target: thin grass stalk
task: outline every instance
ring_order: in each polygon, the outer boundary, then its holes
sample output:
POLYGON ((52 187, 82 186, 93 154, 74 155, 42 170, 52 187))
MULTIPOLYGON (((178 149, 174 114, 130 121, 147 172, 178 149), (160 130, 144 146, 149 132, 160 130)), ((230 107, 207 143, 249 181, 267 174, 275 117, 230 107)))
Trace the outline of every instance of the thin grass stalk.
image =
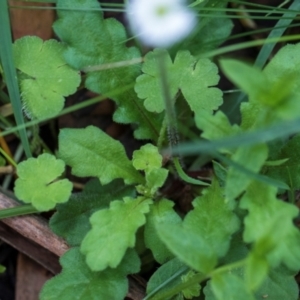
POLYGON ((24 124, 25 124, 24 119, 22 112, 22 106, 17 78, 16 70, 14 64, 13 60, 12 47, 12 40, 8 7, 7 1, 0 1, 0 41, 1 39, 0 48, 0 56, 7 86, 8 91, 11 101, 16 122, 18 127, 20 127, 19 132, 22 145, 26 154, 27 158, 32 157, 29 143, 26 131, 24 124))
MULTIPOLYGON (((267 38, 267 40, 269 39, 278 38, 282 36, 285 31, 296 17, 299 13, 300 7, 300 2, 299 0, 295 0, 289 7, 289 11, 288 11, 282 16, 285 18, 279 19, 279 20, 275 26, 275 29, 272 30, 267 38)), ((264 44, 259 53, 257 57, 254 65, 260 68, 263 68, 275 46, 275 44, 265 43, 267 44, 264 44)))

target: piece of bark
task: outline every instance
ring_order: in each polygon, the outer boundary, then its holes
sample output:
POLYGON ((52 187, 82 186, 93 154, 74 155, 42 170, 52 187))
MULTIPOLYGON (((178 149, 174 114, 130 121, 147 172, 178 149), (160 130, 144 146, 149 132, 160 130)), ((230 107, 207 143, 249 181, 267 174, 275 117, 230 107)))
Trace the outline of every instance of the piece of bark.
POLYGON ((14 248, 23 253, 38 263, 53 274, 57 274, 61 271, 61 267, 59 263, 59 257, 51 252, 32 241, 26 238, 2 222, 0 222, 0 239, 14 248))
MULTIPOLYGON (((38 244, 44 248, 47 249, 55 255, 60 256, 67 251, 69 247, 65 241, 61 238, 54 234, 50 229, 47 223, 43 218, 36 216, 30 215, 25 216, 15 217, 1 220, 2 222, 16 231, 26 238, 38 244)), ((2 194, 0 194, 0 209, 11 208, 19 205, 17 202, 2 194)))
POLYGON ((18 254, 17 265, 16 288, 15 300, 35 300, 39 299, 39 294, 41 289, 45 282, 53 277, 53 275, 42 267, 42 266, 38 264, 33 260, 27 256, 21 253, 18 254))
POLYGON ((52 4, 32 2, 17 1, 9 0, 10 10, 11 23, 13 36, 14 40, 27 35, 34 35, 46 40, 50 39, 53 35, 52 27, 55 17, 55 10, 52 9, 52 4), (32 6, 43 8, 41 9, 35 9, 25 8, 32 6), (24 8, 18 8, 15 6, 23 6, 24 8), (46 8, 49 7, 49 9, 46 8))

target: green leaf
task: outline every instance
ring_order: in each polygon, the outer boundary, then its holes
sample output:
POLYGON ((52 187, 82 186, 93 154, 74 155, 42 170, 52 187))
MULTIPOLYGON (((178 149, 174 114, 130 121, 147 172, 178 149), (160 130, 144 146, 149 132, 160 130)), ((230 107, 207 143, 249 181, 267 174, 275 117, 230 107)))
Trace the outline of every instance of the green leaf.
POLYGON ((289 120, 299 117, 300 104, 298 100, 300 91, 299 79, 300 73, 296 67, 300 65, 300 61, 297 54, 299 52, 300 44, 295 45, 288 45, 279 51, 263 71, 256 68, 235 60, 221 60, 221 66, 224 72, 234 83, 245 91, 249 95, 250 103, 256 103, 261 105, 261 118, 256 117, 256 121, 266 124, 270 122, 269 117, 271 115, 280 119, 285 119, 289 120), (263 114, 263 110, 269 114, 267 119, 263 114))
POLYGON ((240 203, 240 207, 248 210, 249 214, 244 219, 245 226, 244 235, 244 239, 246 243, 254 243, 253 250, 257 255, 266 257, 271 266, 276 267, 282 263, 292 270, 300 270, 300 233, 293 223, 293 219, 298 216, 299 210, 295 206, 277 199, 276 197, 277 189, 259 182, 253 182, 248 188, 240 203))
POLYGON ((281 76, 276 78, 274 77, 271 79, 267 72, 262 72, 259 68, 250 66, 242 62, 235 60, 228 59, 220 61, 220 63, 225 74, 238 86, 249 95, 250 102, 259 103, 267 107, 273 108, 277 106, 284 101, 291 95, 291 88, 294 84, 296 77, 292 73, 286 74, 279 73, 281 76))
POLYGON ((150 196, 154 195, 157 190, 161 187, 162 187, 166 180, 168 175, 168 170, 162 168, 160 169, 154 169, 152 170, 148 173, 146 173, 146 186, 149 191, 148 193, 145 193, 145 195, 149 194, 150 196))
POLYGON ((219 257, 224 256, 228 251, 230 244, 231 235, 239 229, 239 219, 232 211, 234 207, 233 203, 226 200, 223 194, 225 192, 219 186, 218 182, 215 179, 210 187, 204 191, 202 196, 197 197, 193 202, 194 209, 188 213, 183 222, 183 227, 190 233, 200 236, 206 246, 210 249, 209 251, 219 257))
POLYGON ((220 65, 223 71, 228 78, 250 96, 250 100, 254 100, 259 102, 267 101, 268 96, 270 87, 270 83, 267 78, 265 74, 257 67, 253 67, 243 62, 237 60, 231 59, 220 59, 220 65))
POLYGON ((151 144, 147 144, 143 146, 138 150, 134 151, 133 156, 132 163, 135 169, 145 171, 146 175, 146 184, 144 185, 137 186, 137 191, 147 197, 152 198, 152 197, 160 187, 162 187, 168 175, 168 170, 161 168, 162 164, 162 156, 158 153, 158 148, 151 144))
POLYGON ((270 82, 276 82, 280 81, 283 76, 287 78, 290 76, 297 78, 296 80, 293 80, 287 85, 286 89, 289 89, 289 93, 290 92, 300 93, 300 85, 299 81, 300 75, 300 59, 298 55, 300 48, 300 43, 296 44, 289 44, 280 49, 264 69, 264 73, 267 77, 270 82))
POLYGON ((298 285, 295 279, 295 274, 289 271, 283 267, 279 267, 271 271, 258 290, 255 294, 257 300, 265 299, 276 300, 294 300, 298 299, 299 294, 299 290, 298 285))
POLYGON ((174 202, 170 201, 166 199, 161 199, 153 204, 150 208, 150 212, 147 215, 147 221, 145 225, 144 235, 145 239, 145 244, 147 248, 151 249, 153 255, 156 261, 162 264, 174 257, 174 255, 170 252, 166 246, 160 239, 158 235, 156 227, 158 223, 164 222, 168 224, 181 224, 181 219, 177 213, 173 210, 174 202))
POLYGON ((114 268, 118 266, 125 254, 127 249, 135 246, 135 235, 139 227, 145 224, 146 221, 145 214, 149 212, 149 207, 152 201, 141 197, 134 199, 126 197, 121 201, 116 200, 110 203, 110 208, 100 210, 93 214, 90 220, 92 228, 85 237, 81 245, 81 252, 86 255, 86 262, 93 271, 100 271, 105 269, 108 267, 114 268))
POLYGON ((142 171, 149 172, 153 170, 153 169, 157 169, 161 168, 163 159, 160 153, 159 152, 157 147, 151 144, 147 144, 142 146, 139 150, 135 150, 133 153, 132 163, 135 169, 140 170, 144 170, 142 171))
POLYGON ((67 65, 63 57, 63 52, 66 50, 64 45, 55 40, 44 41, 38 37, 32 36, 26 36, 16 41, 13 46, 15 66, 20 71, 19 78, 21 93, 26 114, 32 119, 35 118, 39 119, 50 118, 58 114, 63 109, 64 103, 64 97, 73 94, 76 90, 80 83, 80 77, 79 72, 74 70, 67 65))
POLYGON ((0 265, 0 273, 4 273, 6 271, 6 267, 2 265, 0 265))
POLYGON ((117 178, 123 178, 126 184, 132 183, 143 182, 143 179, 139 172, 134 169, 130 161, 127 157, 123 146, 120 142, 112 138, 95 126, 89 126, 84 129, 61 129, 59 136, 59 157, 65 161, 67 165, 72 166, 72 173, 77 176, 83 177, 94 176, 98 177, 103 185, 108 183, 117 178))
MULTIPOLYGON (((250 130, 256 127, 257 127, 258 117, 259 116, 261 115, 263 110, 262 106, 258 103, 250 102, 244 102, 240 104, 241 117, 242 115, 241 129, 247 131, 245 130, 250 130)), ((265 123, 270 123, 269 121, 265 123)))
POLYGON ((57 300, 55 299, 72 300, 76 299, 85 300, 105 300, 109 299, 120 300, 124 299, 128 290, 128 281, 126 277, 128 274, 132 274, 138 272, 140 267, 140 262, 138 256, 133 250, 129 250, 120 264, 116 269, 107 269, 102 272, 97 272, 91 271, 85 263, 84 256, 80 253, 78 248, 72 248, 61 257, 60 262, 63 268, 62 272, 50 280, 44 285, 40 295, 40 300, 57 300))
POLYGON ((285 163, 275 166, 267 166, 266 171, 267 175, 279 180, 283 181, 293 189, 300 189, 300 156, 299 152, 300 146, 300 135, 296 135, 291 139, 282 147, 279 150, 275 158, 273 159, 277 160, 281 160, 286 159, 285 163))
MULTIPOLYGON (((235 162, 242 165, 245 168, 253 172, 258 173, 261 168, 264 164, 268 157, 268 147, 264 144, 257 144, 259 145, 246 146, 242 146, 238 148, 231 158, 235 162)), ((233 166, 230 166, 227 174, 227 178, 225 188, 225 194, 228 199, 233 199, 240 195, 247 187, 253 179, 247 174, 242 172, 233 166)))
POLYGON ((252 293, 246 288, 245 284, 242 279, 237 276, 227 272, 213 276, 209 284, 211 285, 211 289, 215 297, 212 296, 206 288, 205 290, 206 300, 214 300, 212 299, 221 300, 235 300, 239 299, 248 300, 253 300, 255 299, 252 293))
POLYGON ((206 274, 213 269, 217 262, 217 258, 216 254, 212 252, 210 248, 208 243, 200 235, 196 234, 181 226, 176 224, 171 225, 167 223, 157 223, 157 231, 161 240, 163 241, 172 253, 176 255, 179 259, 195 270, 200 272, 206 274))
POLYGON ((94 179, 86 184, 83 192, 72 195, 67 203, 57 205, 57 211, 50 220, 50 226, 54 233, 64 238, 70 246, 79 246, 84 237, 91 228, 89 219, 93 213, 100 209, 109 207, 110 202, 116 199, 120 199, 126 196, 134 196, 134 188, 130 186, 125 186, 121 180, 116 180, 105 186, 101 186, 98 179, 94 179))
POLYGON ((245 271, 245 279, 246 285, 249 290, 254 291, 260 286, 267 276, 269 271, 269 266, 268 262, 264 256, 258 255, 253 250, 247 258, 246 262, 245 271))
MULTIPOLYGON (((161 297, 164 293, 170 291, 182 282, 181 274, 188 274, 189 270, 184 263, 181 262, 178 258, 174 258, 164 264, 157 269, 151 277, 148 282, 147 287, 147 295, 154 294, 150 299, 154 300, 161 297)), ((173 299, 173 297, 168 297, 164 300, 173 299)))
POLYGON ((62 203, 68 201, 73 187, 71 182, 67 179, 56 180, 64 172, 65 166, 63 161, 49 154, 45 153, 36 158, 30 158, 27 160, 18 164, 17 169, 18 179, 16 180, 14 190, 16 197, 26 203, 31 203, 38 211, 47 211, 54 208, 57 203, 62 203))
POLYGON ((219 111, 214 115, 208 112, 203 110, 203 111, 196 113, 195 119, 197 127, 203 131, 202 137, 210 140, 214 140, 237 134, 240 131, 238 125, 231 125, 229 120, 227 116, 221 111, 219 111))
MULTIPOLYGON (((254 299, 259 300, 265 299, 276 300, 294 300, 298 299, 298 295, 299 291, 297 283, 294 277, 295 274, 289 271, 285 268, 281 266, 281 267, 271 270, 264 280, 260 287, 254 293, 254 299)), ((217 300, 211 289, 211 283, 210 281, 204 289, 205 299, 208 300, 217 300)), ((237 276, 240 280, 244 280, 245 274, 245 268, 232 269, 229 274, 232 276, 237 276)), ((240 299, 245 299, 237 297, 238 298, 232 298, 233 300, 240 299)), ((227 283, 230 284, 230 282, 227 283)))
POLYGON ((67 44, 67 49, 64 54, 66 61, 77 70, 86 70, 90 67, 117 62, 128 61, 128 66, 120 68, 111 67, 106 69, 92 72, 87 71, 87 77, 84 85, 89 89, 100 94, 106 94, 117 103, 118 107, 114 115, 114 120, 120 123, 135 123, 139 125, 135 133, 135 138, 157 140, 160 130, 162 119, 162 115, 154 115, 148 112, 144 107, 142 101, 138 98, 133 89, 133 85, 137 76, 140 74, 140 64, 130 65, 130 62, 141 57, 139 50, 134 47, 127 47, 125 42, 127 38, 124 26, 114 18, 104 19, 97 0, 59 0, 56 5, 59 19, 54 24, 54 29, 59 38, 67 44), (77 31, 73 28, 80 28, 80 39, 77 31), (117 89, 121 91, 116 94, 117 89), (114 95, 110 95, 113 91, 114 95))
MULTIPOLYGON (((196 283, 183 290, 182 289, 182 293, 186 300, 187 299, 192 299, 195 297, 200 296, 201 285, 198 283, 196 283)), ((193 271, 189 271, 188 273, 181 276, 182 282, 187 282, 192 278, 193 278, 196 273, 193 271)))
POLYGON ((227 170, 222 164, 216 161, 212 161, 213 165, 214 175, 215 173, 216 178, 218 181, 220 187, 224 187, 226 182, 227 170))
POLYGON ((166 50, 156 49, 145 56, 142 70, 144 74, 139 76, 136 81, 135 90, 140 98, 145 100, 144 105, 148 111, 160 113, 165 109, 165 106, 160 84, 160 72, 158 67, 157 56, 161 55, 160 51, 164 51, 166 59, 165 63, 168 74, 168 81, 170 94, 173 99, 180 89, 187 102, 189 103, 191 110, 197 114, 198 111, 205 110, 211 112, 219 107, 222 103, 222 91, 214 87, 218 83, 219 79, 217 66, 208 59, 197 59, 191 55, 188 51, 179 51, 176 56, 174 63, 172 63, 171 59, 166 50))

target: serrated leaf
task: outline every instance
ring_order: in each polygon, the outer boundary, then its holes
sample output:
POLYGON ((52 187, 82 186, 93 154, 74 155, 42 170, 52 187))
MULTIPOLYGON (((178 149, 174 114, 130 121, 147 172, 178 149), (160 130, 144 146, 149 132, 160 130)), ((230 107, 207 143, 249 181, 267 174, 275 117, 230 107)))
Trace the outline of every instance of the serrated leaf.
MULTIPOLYGON (((238 148, 231 158, 235 162, 241 164, 245 168, 253 172, 258 173, 261 168, 268 157, 268 149, 267 145, 263 144, 257 144, 259 145, 247 146, 243 146, 238 148)), ((247 187, 253 179, 246 173, 242 172, 233 166, 230 166, 227 174, 227 178, 225 188, 225 194, 228 199, 233 199, 240 195, 247 187)))
MULTIPOLYGON (((154 300, 164 293, 170 290, 175 287, 182 282, 181 275, 185 273, 188 273, 189 269, 177 258, 173 258, 158 268, 151 277, 148 282, 147 287, 147 295, 159 288, 159 291, 150 298, 154 300), (172 280, 169 279, 172 278, 172 280)), ((163 299, 167 300, 174 297, 168 297, 163 299)))
POLYGON ((17 198, 26 203, 31 203, 38 211, 47 211, 54 208, 57 203, 62 203, 68 201, 73 187, 71 182, 67 179, 56 180, 64 172, 65 166, 63 161, 49 154, 45 153, 36 158, 30 158, 27 160, 18 164, 17 169, 18 178, 15 183, 14 191, 17 198))
POLYGON ((201 236, 192 232, 185 228, 179 225, 175 224, 170 225, 163 223, 157 223, 157 231, 160 238, 166 245, 172 253, 176 255, 179 259, 195 270, 200 272, 206 274, 213 269, 217 262, 217 258, 216 254, 211 251, 209 246, 201 236))
POLYGON ((128 290, 128 281, 126 275, 135 273, 139 271, 140 263, 138 256, 133 250, 129 250, 120 264, 116 269, 107 269, 102 272, 95 272, 90 270, 86 264, 83 256, 80 252, 78 248, 72 248, 61 257, 60 262, 63 268, 62 272, 50 280, 44 285, 40 295, 40 300, 58 300, 56 299, 71 300, 77 299, 84 300, 105 300, 109 299, 120 300, 124 299, 128 290))
POLYGON ((277 199, 276 197, 277 189, 259 182, 253 182, 247 190, 240 203, 240 207, 248 210, 249 214, 244 219, 245 226, 244 237, 245 242, 250 243, 254 243, 253 251, 257 252, 257 255, 266 257, 269 262, 274 268, 282 263, 292 270, 296 270, 300 269, 300 235, 299 230, 293 225, 293 219, 297 216, 299 212, 298 208, 290 204, 277 199))
POLYGON ((133 153, 132 163, 134 167, 138 170, 142 170, 148 172, 152 171, 150 170, 161 168, 162 164, 162 159, 163 159, 160 153, 159 152, 157 147, 151 144, 147 144, 142 146, 139 150, 135 150, 133 153))
POLYGON ((64 45, 55 40, 44 41, 38 37, 32 36, 27 36, 15 41, 13 48, 14 54, 14 62, 16 67, 21 73, 19 76, 20 87, 25 111, 30 118, 44 119, 52 117, 58 114, 63 109, 65 97, 75 92, 80 83, 80 77, 79 72, 74 70, 67 65, 63 57, 63 52, 66 50, 64 45))
POLYGON ((72 195, 67 203, 57 205, 57 211, 50 220, 50 226, 54 233, 64 238, 70 246, 79 246, 84 237, 91 228, 89 219, 93 213, 100 209, 109 207, 110 202, 116 199, 120 199, 126 196, 134 196, 134 188, 131 186, 125 186, 121 180, 116 180, 105 186, 101 186, 98 179, 94 179, 85 185, 83 192, 72 195))
POLYGON ((197 59, 191 55, 188 51, 179 51, 176 56, 174 63, 172 63, 171 59, 166 50, 156 49, 145 56, 142 70, 144 74, 139 76, 136 81, 135 90, 140 98, 145 100, 144 105, 148 111, 160 113, 165 109, 164 99, 161 90, 161 84, 160 73, 157 60, 157 56, 164 52, 165 64, 168 74, 168 85, 171 97, 174 98, 176 94, 180 89, 187 102, 189 103, 191 110, 197 114, 197 111, 206 110, 210 112, 218 108, 222 103, 222 91, 214 87, 219 81, 218 69, 216 65, 208 59, 197 59))
POLYGON ((147 248, 151 249, 153 255, 156 261, 162 264, 174 257, 174 255, 170 252, 166 246, 160 239, 158 235, 156 227, 158 223, 163 222, 170 224, 181 224, 181 219, 177 213, 173 210, 174 202, 170 201, 166 199, 161 199, 153 204, 150 208, 150 211, 147 215, 147 221, 145 225, 144 235, 145 239, 145 244, 147 248))
POLYGON ((230 244, 231 235, 239 229, 239 219, 233 212, 234 204, 225 199, 223 193, 225 192, 219 186, 219 185, 215 179, 210 188, 206 189, 202 196, 197 197, 193 202, 194 209, 188 213, 183 222, 183 226, 187 231, 199 236, 202 238, 206 246, 210 249, 209 251, 219 257, 224 256, 228 251, 230 244))
POLYGON ((145 177, 146 181, 146 185, 141 185, 137 187, 138 192, 150 198, 154 195, 158 188, 162 187, 168 175, 168 170, 161 168, 163 159, 159 152, 157 147, 151 144, 147 144, 143 146, 138 150, 134 151, 133 156, 132 163, 135 169, 145 171, 146 175, 145 177))
POLYGON ((141 100, 136 95, 132 87, 118 93, 116 91, 134 83, 135 79, 140 73, 140 64, 130 65, 130 61, 141 57, 139 50, 135 47, 127 47, 125 42, 128 38, 123 25, 115 19, 104 19, 97 0, 59 0, 56 5, 58 13, 58 19, 53 26, 56 33, 62 41, 67 44, 67 49, 64 54, 66 61, 75 68, 79 70, 84 70, 89 67, 123 61, 128 61, 129 65, 122 68, 111 68, 87 73, 87 77, 84 85, 89 89, 100 94, 107 94, 117 103, 118 107, 113 117, 116 122, 123 123, 135 123, 139 125, 137 130, 135 130, 135 137, 142 139, 150 139, 157 140, 160 130, 162 119, 162 115, 154 115, 146 111, 141 100), (78 32, 73 28, 80 28, 80 38, 78 38, 78 32), (110 95, 113 91, 114 95, 110 95))
POLYGON ((98 177, 102 184, 106 184, 117 178, 123 178, 126 183, 140 183, 144 181, 138 171, 134 169, 130 161, 126 155, 123 145, 118 141, 109 136, 98 128, 94 126, 89 126, 84 129, 61 129, 59 136, 59 157, 63 159, 66 163, 68 165, 72 167, 72 173, 77 176, 84 177, 93 176, 98 177))
POLYGON ((108 267, 114 268, 118 266, 125 254, 127 249, 135 246, 135 235, 139 227, 145 224, 146 219, 145 214, 149 212, 149 207, 152 201, 141 197, 134 199, 126 197, 121 201, 116 200, 110 203, 109 209, 102 209, 93 214, 90 220, 92 228, 85 237, 81 245, 81 252, 86 255, 86 262, 93 271, 100 271, 105 269, 108 267))

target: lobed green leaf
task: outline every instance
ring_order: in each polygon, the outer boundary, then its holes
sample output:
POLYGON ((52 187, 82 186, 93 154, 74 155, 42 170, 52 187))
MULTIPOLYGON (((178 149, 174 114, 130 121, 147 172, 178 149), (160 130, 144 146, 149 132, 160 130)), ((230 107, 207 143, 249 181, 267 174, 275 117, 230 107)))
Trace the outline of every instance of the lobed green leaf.
POLYGON ((281 201, 276 198, 277 189, 259 182, 253 182, 247 190, 240 203, 240 207, 248 210, 248 214, 244 220, 245 225, 244 236, 245 243, 254 243, 253 251, 261 257, 265 257, 271 266, 276 267, 283 264, 292 270, 300 270, 300 233, 293 223, 293 219, 297 216, 299 212, 298 208, 293 205, 281 201))
POLYGON ((109 209, 103 209, 94 213, 90 219, 92 228, 85 237, 81 245, 81 252, 86 255, 86 261, 91 270, 96 271, 100 271, 106 269, 107 267, 116 268, 122 260, 128 248, 134 247, 135 243, 135 235, 139 227, 145 224, 146 220, 145 214, 149 212, 149 207, 152 201, 141 197, 134 199, 126 196, 122 201, 116 200, 110 203, 109 209))
POLYGON ((45 153, 36 158, 30 158, 27 160, 18 164, 17 169, 18 178, 15 182, 14 190, 16 197, 26 203, 31 203, 38 211, 47 211, 54 208, 57 203, 62 203, 68 201, 73 187, 71 182, 67 179, 56 179, 64 172, 65 166, 63 161, 49 154, 45 153))
POLYGON ((15 41, 13 48, 15 65, 20 72, 19 80, 22 98, 25 112, 31 119, 35 118, 40 119, 50 118, 56 115, 63 109, 65 97, 74 93, 79 85, 81 80, 79 73, 66 64, 63 55, 66 47, 62 44, 55 40, 44 41, 38 37, 34 36, 26 36, 15 41))
POLYGON ((143 146, 138 150, 134 151, 133 156, 132 163, 135 169, 145 171, 145 175, 146 183, 141 185, 137 186, 137 191, 141 194, 147 197, 152 198, 160 187, 162 187, 168 175, 168 170, 161 168, 163 158, 159 152, 157 147, 151 144, 147 144, 143 146))
POLYGON ((142 146, 139 150, 134 151, 133 154, 132 163, 135 169, 140 170, 144 170, 142 171, 149 172, 153 170, 153 169, 157 169, 161 168, 163 159, 160 153, 159 152, 157 147, 151 144, 147 144, 142 146))
POLYGON ((219 78, 217 66, 208 59, 197 59, 191 55, 188 51, 179 51, 177 54, 173 63, 169 55, 166 50, 157 49, 148 53, 145 58, 142 70, 144 74, 139 76, 136 81, 135 89, 140 99, 145 99, 144 104, 148 111, 160 113, 165 109, 163 95, 161 88, 160 70, 158 65, 157 56, 161 55, 161 51, 165 52, 164 56, 166 59, 165 64, 168 74, 168 85, 170 94, 173 100, 180 89, 183 95, 193 112, 198 113, 198 111, 205 110, 211 112, 219 107, 222 103, 222 92, 218 88, 214 87, 218 82, 219 78))

